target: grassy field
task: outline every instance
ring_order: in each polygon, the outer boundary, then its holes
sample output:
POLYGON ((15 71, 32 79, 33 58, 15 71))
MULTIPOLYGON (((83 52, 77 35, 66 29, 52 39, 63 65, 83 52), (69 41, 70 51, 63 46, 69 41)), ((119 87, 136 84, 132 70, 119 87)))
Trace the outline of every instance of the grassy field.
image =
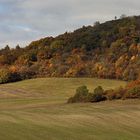
POLYGON ((75 92, 76 88, 82 85, 87 85, 91 92, 96 86, 101 85, 106 89, 115 88, 121 86, 125 86, 126 83, 121 81, 107 80, 103 80, 88 78, 73 78, 67 79, 59 78, 47 78, 45 79, 37 79, 24 81, 16 83, 0 85, 0 140, 140 140, 140 100, 113 101, 109 101, 95 104, 88 103, 84 104, 66 104, 67 99, 72 96, 75 92))

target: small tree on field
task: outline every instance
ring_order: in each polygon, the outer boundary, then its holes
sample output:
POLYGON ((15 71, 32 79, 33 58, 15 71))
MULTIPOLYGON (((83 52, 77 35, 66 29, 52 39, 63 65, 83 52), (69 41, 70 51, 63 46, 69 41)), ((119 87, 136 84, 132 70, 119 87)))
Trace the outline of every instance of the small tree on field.
POLYGON ((78 87, 76 90, 76 94, 68 100, 68 103, 81 102, 88 102, 90 97, 89 91, 88 90, 86 86, 80 86, 82 87, 78 87))
POLYGON ((91 99, 91 102, 99 102, 105 100, 105 98, 103 94, 104 94, 104 91, 102 87, 100 86, 98 86, 98 87, 94 89, 94 92, 91 99))

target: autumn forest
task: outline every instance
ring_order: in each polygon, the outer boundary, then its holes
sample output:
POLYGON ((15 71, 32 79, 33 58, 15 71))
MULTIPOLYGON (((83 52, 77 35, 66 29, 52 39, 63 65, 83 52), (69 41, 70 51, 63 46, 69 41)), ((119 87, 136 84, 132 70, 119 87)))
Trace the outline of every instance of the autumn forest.
POLYGON ((140 78, 140 23, 140 16, 132 16, 130 17, 124 17, 103 23, 97 22, 89 26, 85 26, 72 32, 66 32, 63 34, 56 37, 49 37, 43 38, 39 40, 31 42, 29 45, 22 49, 18 44, 14 49, 9 47, 8 45, 4 48, 0 50, 0 83, 14 82, 26 79, 41 77, 94 77, 112 79, 118 79, 128 81, 135 80, 140 78))

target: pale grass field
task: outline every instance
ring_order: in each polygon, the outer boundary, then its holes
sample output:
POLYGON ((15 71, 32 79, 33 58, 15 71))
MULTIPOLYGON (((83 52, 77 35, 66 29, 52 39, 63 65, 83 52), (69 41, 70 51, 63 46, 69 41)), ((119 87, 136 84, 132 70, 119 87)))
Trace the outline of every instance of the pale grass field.
POLYGON ((67 104, 67 99, 74 94, 76 88, 82 85, 87 85, 91 92, 96 86, 101 85, 106 89, 115 88, 121 86, 125 86, 126 83, 121 81, 95 79, 91 78, 72 78, 68 79, 62 78, 45 78, 43 79, 37 79, 24 81, 16 83, 8 84, 4 85, 0 85, 0 140, 140 140, 140 100, 111 101, 104 102, 95 104, 88 103, 84 104, 67 104))

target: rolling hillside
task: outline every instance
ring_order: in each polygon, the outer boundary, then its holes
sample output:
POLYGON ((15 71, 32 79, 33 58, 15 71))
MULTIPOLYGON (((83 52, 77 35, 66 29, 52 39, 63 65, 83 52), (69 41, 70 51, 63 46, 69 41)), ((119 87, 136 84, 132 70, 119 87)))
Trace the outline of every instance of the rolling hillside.
POLYGON ((91 91, 98 85, 102 85, 106 89, 115 88, 119 86, 125 86, 126 83, 121 81, 107 80, 87 78, 70 78, 66 79, 60 78, 49 78, 45 79, 37 79, 29 80, 11 84, 1 85, 0 88, 0 140, 26 140, 42 140, 46 139, 53 140, 100 140, 109 140, 107 139, 116 140, 140 140, 140 120, 138 119, 140 116, 140 106, 139 108, 140 100, 115 101, 105 102, 94 104, 89 103, 81 104, 66 104, 67 99, 74 94, 76 87, 79 87, 81 85, 87 85, 91 91))

